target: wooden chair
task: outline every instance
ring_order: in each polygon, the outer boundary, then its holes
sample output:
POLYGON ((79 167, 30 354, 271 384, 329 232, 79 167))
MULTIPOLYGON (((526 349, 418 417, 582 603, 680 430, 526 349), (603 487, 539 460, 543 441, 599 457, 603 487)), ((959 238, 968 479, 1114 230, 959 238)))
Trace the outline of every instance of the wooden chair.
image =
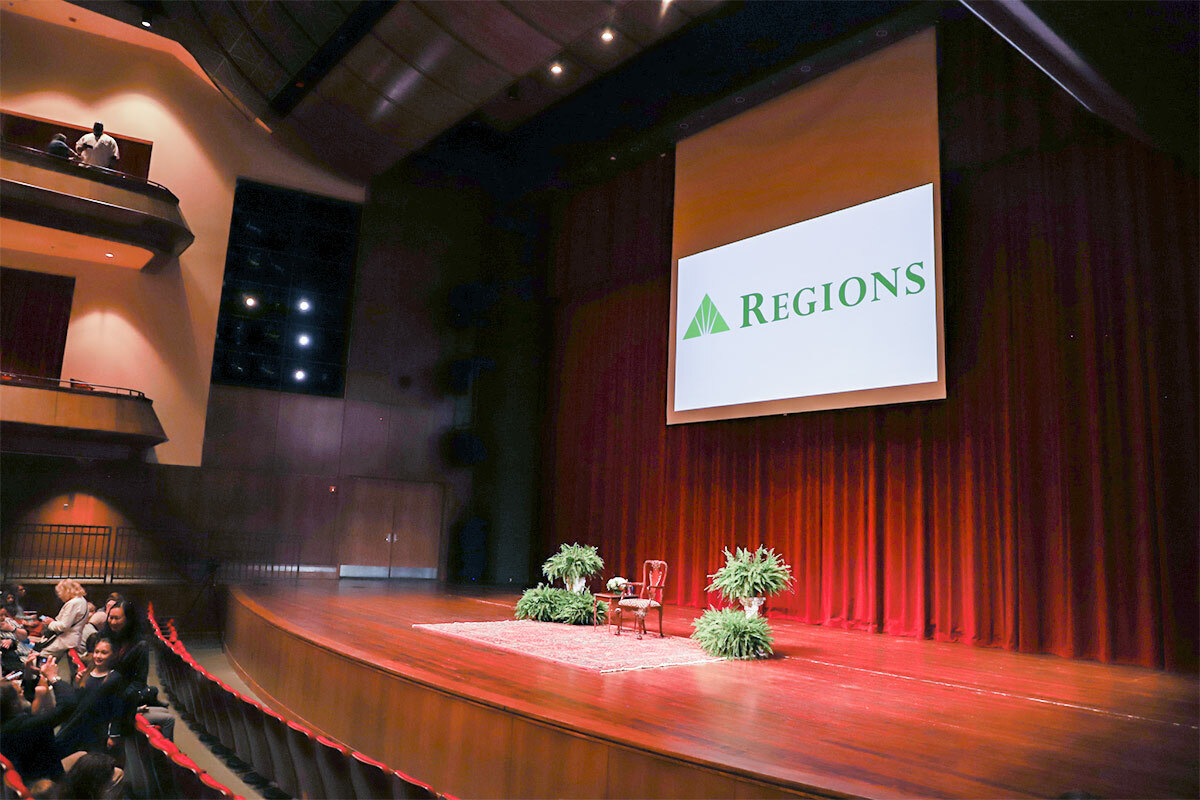
MULTIPOLYGON (((640 640, 646 632, 646 617, 649 610, 657 608, 660 637, 665 637, 662 625, 662 603, 668 566, 665 561, 655 560, 645 560, 643 567, 643 579, 639 586, 638 596, 619 600, 618 607, 621 612, 632 612, 634 619, 634 629, 637 635, 640 640)), ((618 619, 617 635, 620 634, 622 620, 618 619)), ((624 613, 620 616, 623 620, 624 613)))

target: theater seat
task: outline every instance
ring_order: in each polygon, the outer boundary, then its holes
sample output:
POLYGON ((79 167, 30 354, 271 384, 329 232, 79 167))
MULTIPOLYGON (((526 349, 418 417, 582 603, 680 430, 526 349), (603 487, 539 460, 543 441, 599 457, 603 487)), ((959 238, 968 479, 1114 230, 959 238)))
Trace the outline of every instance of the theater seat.
POLYGON ((317 744, 313 732, 289 720, 286 727, 288 746, 291 753, 300 794, 292 796, 310 799, 332 797, 325 790, 317 760, 317 744))
POLYGON ((394 772, 382 763, 374 760, 359 752, 352 752, 350 761, 351 777, 354 788, 354 796, 359 799, 366 798, 392 798, 394 772))
POLYGON ((244 719, 246 730, 249 740, 251 756, 248 762, 258 774, 269 779, 273 777, 275 770, 267 736, 265 719, 266 713, 259 704, 245 696, 241 696, 244 719))
POLYGON ((343 746, 323 736, 316 736, 316 748, 318 765, 327 797, 351 798, 356 796, 351 776, 351 763, 350 752, 343 746))
POLYGON ((272 772, 269 776, 284 792, 293 797, 300 797, 300 787, 288 741, 288 726, 284 719, 268 709, 264 709, 264 722, 268 743, 271 753, 272 772))

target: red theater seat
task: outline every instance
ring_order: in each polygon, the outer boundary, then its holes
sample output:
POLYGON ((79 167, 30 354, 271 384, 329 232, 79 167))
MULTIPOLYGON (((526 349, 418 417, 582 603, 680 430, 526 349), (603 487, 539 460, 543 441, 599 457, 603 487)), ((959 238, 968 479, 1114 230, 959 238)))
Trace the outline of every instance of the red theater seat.
POLYGON ((303 798, 323 798, 331 796, 325 790, 317 759, 317 744, 313 732, 291 721, 287 721, 287 739, 300 791, 299 796, 303 798))
POLYGON ((269 777, 286 793, 293 797, 300 797, 299 782, 288 742, 288 726, 284 719, 268 709, 264 709, 264 722, 268 745, 271 753, 272 772, 269 777))
POLYGON ((316 736, 317 761, 327 797, 341 797, 348 798, 356 796, 351 776, 351 763, 350 752, 343 746, 323 736, 316 736))

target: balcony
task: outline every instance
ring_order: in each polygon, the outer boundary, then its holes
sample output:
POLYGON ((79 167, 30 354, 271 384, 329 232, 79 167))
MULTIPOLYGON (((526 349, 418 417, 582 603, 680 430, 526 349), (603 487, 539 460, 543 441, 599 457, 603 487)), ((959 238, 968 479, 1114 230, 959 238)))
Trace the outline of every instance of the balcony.
POLYGON ((101 458, 131 458, 139 456, 148 449, 168 440, 153 408, 152 401, 136 390, 78 382, 1 373, 0 378, 0 443, 3 451, 101 458))
POLYGON ((180 212, 178 198, 166 188, 149 180, 113 170, 85 165, 6 141, 0 143, 0 193, 3 197, 3 231, 6 249, 45 253, 156 272, 190 246, 195 238, 180 212))

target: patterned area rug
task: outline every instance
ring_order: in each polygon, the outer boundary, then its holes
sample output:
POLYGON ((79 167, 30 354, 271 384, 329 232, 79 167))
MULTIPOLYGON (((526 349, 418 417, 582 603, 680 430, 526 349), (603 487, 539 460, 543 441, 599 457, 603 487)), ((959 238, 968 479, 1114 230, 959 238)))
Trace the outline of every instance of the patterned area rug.
POLYGON ((672 667, 722 661, 707 655, 692 639, 678 637, 660 638, 656 633, 647 635, 640 641, 628 629, 619 636, 614 635, 605 627, 580 626, 525 620, 416 624, 414 628, 454 637, 559 663, 605 673, 672 667))

